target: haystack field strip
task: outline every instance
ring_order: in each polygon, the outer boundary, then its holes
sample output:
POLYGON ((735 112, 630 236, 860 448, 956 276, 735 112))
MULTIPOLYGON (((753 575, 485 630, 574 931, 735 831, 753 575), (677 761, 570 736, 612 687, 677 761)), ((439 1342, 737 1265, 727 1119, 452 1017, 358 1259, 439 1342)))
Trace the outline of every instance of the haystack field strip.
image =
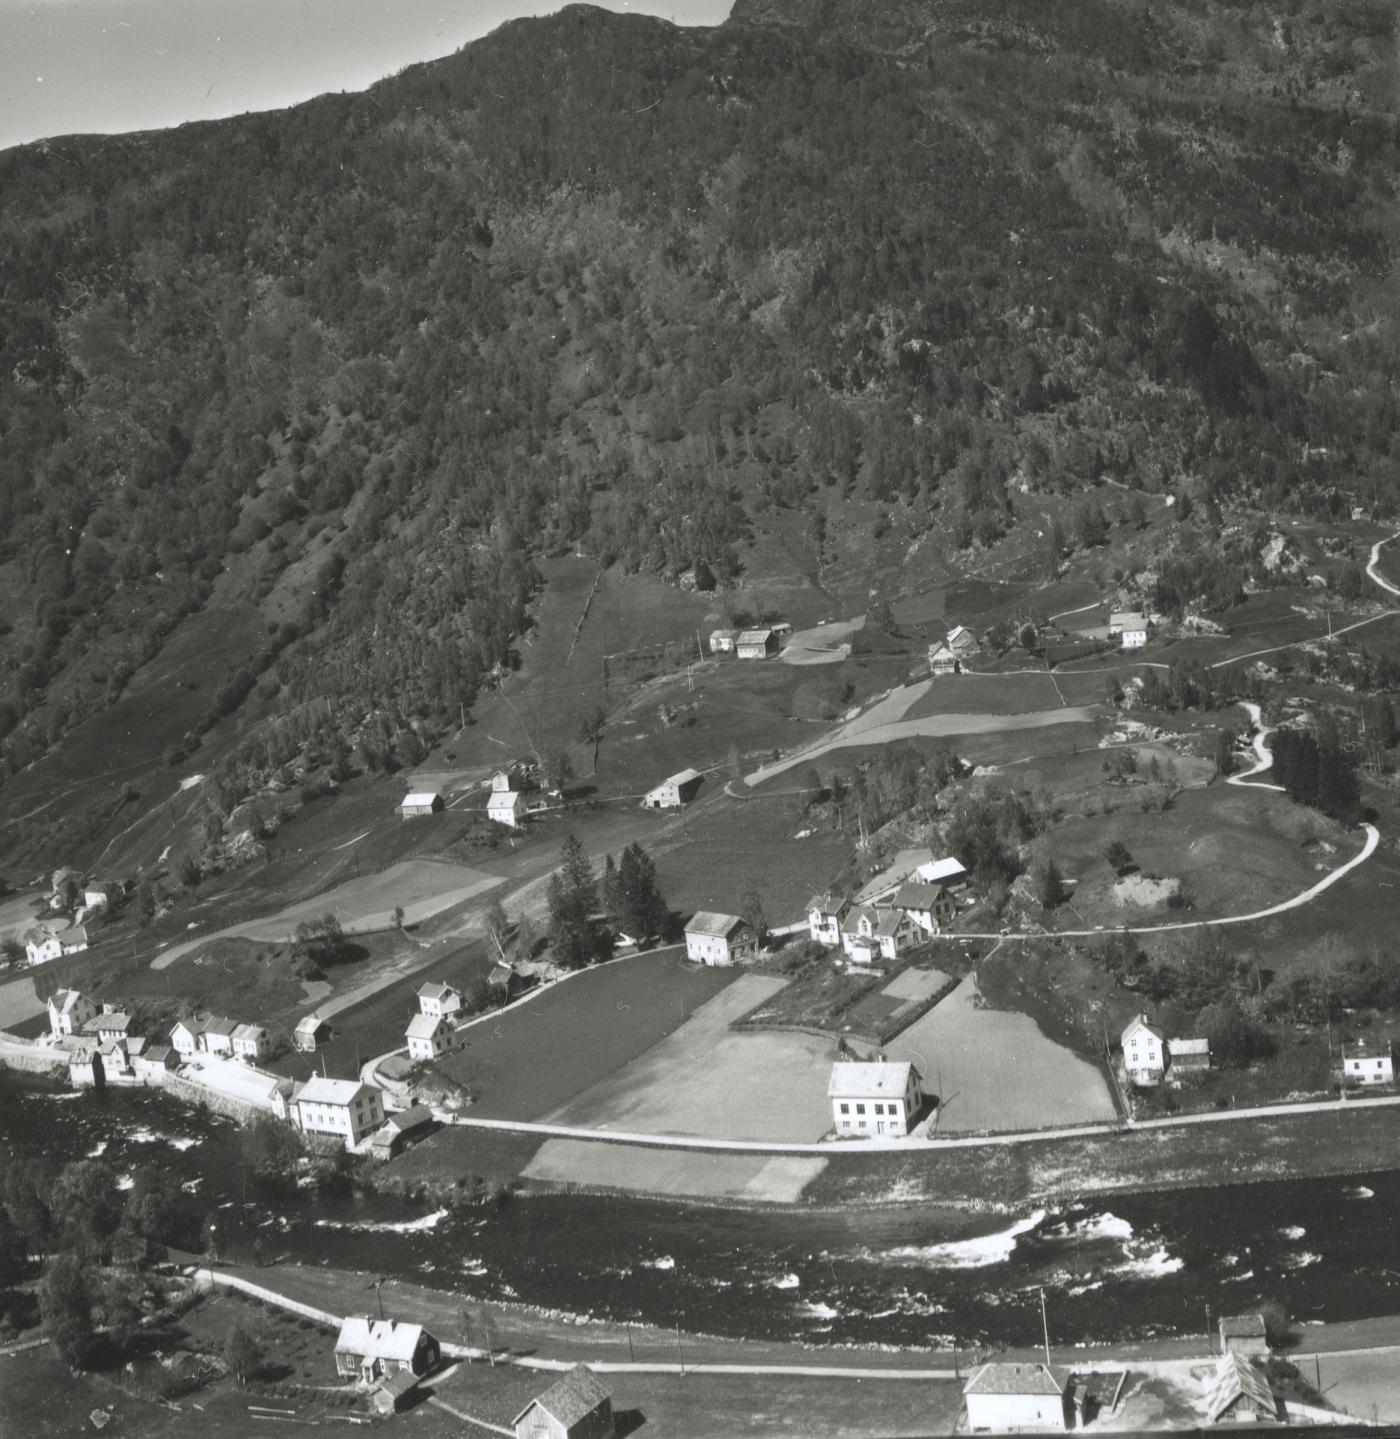
POLYGON ((893 1058, 914 1060, 923 1072, 926 1093, 940 1093, 944 1104, 936 1126, 929 1126, 930 1137, 952 1133, 1017 1131, 1114 1121, 1117 1113, 1104 1076, 1097 1068, 1044 1036, 1031 1018, 1020 1014, 976 1008, 974 1004, 975 980, 970 976, 946 999, 890 1042, 885 1051, 893 1058))

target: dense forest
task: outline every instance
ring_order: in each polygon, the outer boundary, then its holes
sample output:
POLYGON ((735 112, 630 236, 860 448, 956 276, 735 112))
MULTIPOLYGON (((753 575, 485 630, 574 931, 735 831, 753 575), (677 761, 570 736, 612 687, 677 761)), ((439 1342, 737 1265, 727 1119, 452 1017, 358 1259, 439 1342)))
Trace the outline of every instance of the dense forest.
POLYGON ((522 634, 542 555, 578 548, 604 561, 721 588, 742 576, 753 532, 785 508, 836 517, 847 500, 873 501, 910 538, 934 529, 953 547, 990 547, 1021 520, 1018 497, 1113 482, 1139 492, 1181 494, 1180 559, 1162 566, 1159 599, 1176 610, 1230 593, 1207 557, 1224 505, 1317 514, 1394 513, 1400 427, 1395 388, 1395 19, 1385 0, 1013 1, 924 4, 741 0, 728 24, 706 32, 579 7, 506 27, 449 59, 411 68, 367 93, 158 134, 50 141, 0 154, 0 772, 11 774, 116 697, 187 616, 212 609, 253 611, 266 637, 208 694, 209 723, 257 695, 286 716, 322 700, 328 713, 432 731, 467 708, 522 634))

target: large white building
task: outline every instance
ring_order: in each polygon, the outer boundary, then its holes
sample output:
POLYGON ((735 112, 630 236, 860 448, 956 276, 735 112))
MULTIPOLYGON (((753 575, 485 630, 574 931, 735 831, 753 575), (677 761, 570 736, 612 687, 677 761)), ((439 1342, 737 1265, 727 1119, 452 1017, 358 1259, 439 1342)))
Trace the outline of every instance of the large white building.
POLYGON ((48 1001, 48 1010, 51 1033, 56 1037, 74 1035, 80 1032, 86 1023, 97 1015, 98 1007, 94 1002, 76 990, 64 989, 56 992, 48 1001))
POLYGON ((1362 1039, 1355 1044, 1346 1046, 1343 1052, 1343 1079, 1346 1084, 1365 1086, 1389 1084, 1394 1083, 1393 1055, 1389 1042, 1379 1043, 1362 1039))
POLYGON ((697 912, 684 927, 688 959, 710 965, 728 965, 756 957, 758 949, 757 937, 750 925, 738 916, 712 912, 697 912))
POLYGON ((1149 1023, 1146 1015, 1139 1014, 1123 1030, 1121 1038, 1124 1068, 1128 1078, 1135 1086, 1148 1087, 1158 1085, 1166 1072, 1167 1050, 1163 1032, 1149 1023))
POLYGON ((969 1431, 976 1433, 1041 1432, 1064 1432, 1070 1428, 1071 1412, 1067 1402, 1068 1376, 1040 1362, 1024 1363, 993 1362, 982 1365, 970 1375, 964 1391, 969 1431))
POLYGON ((692 768, 687 768, 668 777, 646 794, 643 807, 654 808, 678 808, 690 802, 695 796, 703 782, 704 777, 702 773, 692 768))
POLYGON ((834 1126, 838 1137, 905 1137, 917 1117, 922 1101, 920 1077, 913 1064, 907 1061, 880 1061, 842 1060, 833 1065, 828 1091, 832 1106, 834 1126))
POLYGON ((359 1081, 332 1079, 314 1075, 301 1090, 295 1102, 299 1126, 305 1134, 323 1134, 341 1138, 348 1149, 373 1133, 384 1122, 381 1092, 359 1081))
POLYGON ((423 1015, 444 1017, 456 1013, 462 1009, 462 993, 455 986, 439 981, 430 981, 420 986, 417 992, 420 1010, 423 1015))

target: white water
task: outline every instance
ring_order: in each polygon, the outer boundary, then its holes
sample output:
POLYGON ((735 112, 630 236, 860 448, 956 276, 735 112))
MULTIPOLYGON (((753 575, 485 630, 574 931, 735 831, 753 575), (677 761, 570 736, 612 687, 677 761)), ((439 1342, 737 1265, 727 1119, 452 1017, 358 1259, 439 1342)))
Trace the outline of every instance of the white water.
POLYGON ((434 1229, 449 1212, 445 1207, 414 1220, 393 1222, 316 1220, 316 1227, 371 1233, 414 1233, 434 1229))
POLYGON ((1116 1275, 1145 1279, 1158 1278, 1178 1272, 1184 1268, 1184 1262, 1181 1258, 1171 1255, 1163 1245, 1150 1254, 1139 1258, 1129 1257, 1125 1263, 1115 1267, 1112 1272, 1116 1275))
POLYGON ((804 1302, 801 1306, 801 1311, 814 1319, 823 1320, 829 1320, 839 1317, 840 1311, 827 1304, 819 1302, 804 1302))
POLYGON ((670 1271, 675 1269, 675 1260, 670 1256, 661 1256, 655 1259, 640 1261, 641 1266, 662 1271, 670 1271))
POLYGON ((1292 1240, 1297 1240, 1305 1237, 1307 1231, 1303 1226, 1295 1225, 1289 1225, 1281 1228, 1278 1232, 1283 1237, 1292 1240))
POLYGON ((957 1269, 979 1268, 1007 1262, 1015 1251, 1019 1237, 1038 1228, 1046 1219, 1046 1210, 1038 1209, 1004 1231, 972 1239, 921 1246, 901 1246, 884 1252, 878 1257, 896 1262, 920 1262, 930 1266, 957 1269))
POLYGON ((1046 1231, 1047 1237, 1076 1239, 1082 1241, 1087 1240, 1110 1239, 1124 1241, 1133 1237, 1134 1231, 1131 1223, 1108 1212, 1090 1216, 1074 1224, 1062 1224, 1046 1231))
POLYGON ((794 1273, 788 1273, 768 1281, 771 1287, 781 1290, 800 1288, 800 1277, 794 1273))
POLYGON ((1358 1199, 1366 1200, 1374 1197, 1374 1191, 1365 1185, 1357 1185, 1348 1190, 1349 1196, 1358 1199))

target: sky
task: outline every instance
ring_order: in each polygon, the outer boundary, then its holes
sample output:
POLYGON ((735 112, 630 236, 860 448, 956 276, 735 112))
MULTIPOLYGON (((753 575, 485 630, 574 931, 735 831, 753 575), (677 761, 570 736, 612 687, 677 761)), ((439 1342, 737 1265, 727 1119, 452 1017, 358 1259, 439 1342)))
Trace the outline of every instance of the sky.
MULTIPOLYGON (((446 55, 512 18, 561 9, 549 0, 0 0, 0 149, 33 140, 82 132, 118 132, 166 127, 187 121, 282 107, 330 91, 359 90, 409 64, 446 55)), ((611 10, 658 14, 679 24, 714 25, 726 18, 733 0, 595 0, 611 10)))

